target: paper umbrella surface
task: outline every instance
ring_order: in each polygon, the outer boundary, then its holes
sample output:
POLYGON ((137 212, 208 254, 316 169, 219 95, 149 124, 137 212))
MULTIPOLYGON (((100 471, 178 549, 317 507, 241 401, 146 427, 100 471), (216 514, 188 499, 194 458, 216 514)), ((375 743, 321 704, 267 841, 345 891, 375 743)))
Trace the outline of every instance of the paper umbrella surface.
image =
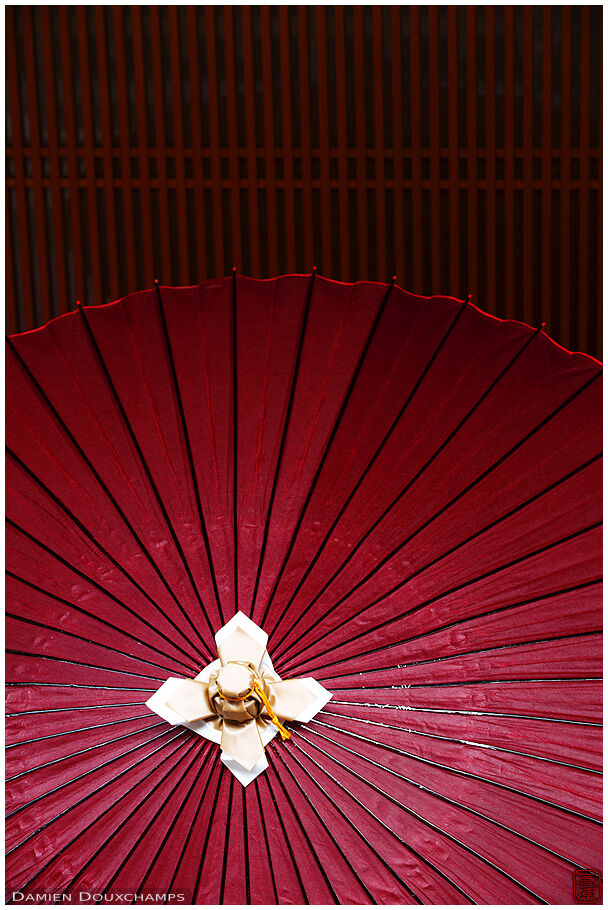
POLYGON ((7 901, 72 903, 349 904, 573 903, 576 884, 601 871, 601 606, 601 368, 597 360, 559 348, 542 330, 490 317, 465 300, 411 296, 394 284, 341 284, 313 275, 262 281, 236 276, 186 288, 153 288, 105 306, 81 309, 7 342, 7 405, 7 901), (278 686, 315 679, 319 703, 286 706, 278 686), (226 626, 269 636, 257 651, 238 646, 221 656, 226 626))

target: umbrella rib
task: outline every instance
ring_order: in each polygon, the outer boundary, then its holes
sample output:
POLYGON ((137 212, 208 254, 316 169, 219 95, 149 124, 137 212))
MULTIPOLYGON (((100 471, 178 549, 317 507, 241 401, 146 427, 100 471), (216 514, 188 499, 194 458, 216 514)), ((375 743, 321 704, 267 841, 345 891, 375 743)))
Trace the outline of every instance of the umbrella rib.
MULTIPOLYGON (((465 740, 436 733, 430 733, 387 723, 372 721, 357 717, 350 716, 349 720, 354 720, 361 723, 367 723, 394 730, 411 735, 466 745, 515 755, 556 765, 563 766, 601 776, 603 771, 596 769, 542 756, 536 754, 469 740, 465 740)), ((320 714, 344 719, 345 715, 324 709, 320 714)))
MULTIPOLYGON (((325 736, 317 731, 311 730, 313 734, 338 747, 344 751, 357 757, 399 779, 449 804, 457 807, 502 829, 556 857, 577 867, 582 868, 580 864, 523 834, 491 817, 484 814, 439 792, 388 767, 352 749, 337 741, 325 736)), ((306 737, 302 735, 303 740, 310 742, 306 737)), ((310 743, 313 747, 315 743, 310 743)))
MULTIPOLYGON (((501 685, 513 683, 538 683, 557 682, 561 683, 578 682, 602 682, 604 677, 598 676, 596 677, 556 677, 489 679, 469 679, 460 681, 415 683, 392 685, 358 685, 356 689, 364 690, 387 689, 407 689, 457 687, 466 687, 472 685, 501 685)), ((352 692, 354 687, 331 687, 336 691, 352 692)))
MULTIPOLYGON (((443 770, 461 777, 483 782, 525 798, 537 803, 590 822, 596 825, 601 825, 601 822, 594 818, 571 808, 565 807, 539 796, 532 794, 490 778, 444 764, 395 747, 382 742, 382 748, 402 757, 443 770)), ((378 745, 377 741, 351 731, 325 722, 314 720, 313 723, 341 733, 370 744, 378 745)))
MULTIPOLYGON (((390 647, 403 645, 449 629, 461 625, 524 606, 570 593, 600 584, 602 579, 595 579, 545 594, 535 596, 526 600, 485 611, 479 614, 470 615, 458 620, 435 627, 431 629, 379 648, 376 650, 386 650, 390 647)), ((410 611, 412 613, 418 609, 430 605, 426 602, 410 611)), ((519 645, 526 642, 518 642, 519 645)), ((371 651, 363 653, 374 653, 371 651)))
POLYGON ((48 660, 71 665, 85 667, 97 670, 103 670, 104 672, 117 673, 129 676, 135 676, 147 679, 164 682, 165 680, 161 677, 157 677, 133 671, 118 670, 113 668, 93 664, 72 659, 58 657, 48 654, 41 654, 31 651, 26 651, 14 649, 7 649, 5 653, 17 656, 35 657, 41 660, 48 660))
MULTIPOLYGON (((194 788, 199 782, 198 775, 192 782, 189 789, 171 826, 168 827, 158 849, 148 867, 138 886, 134 891, 135 895, 140 892, 148 875, 160 856, 174 830, 174 825, 188 803, 192 795, 194 788)), ((195 818, 200 814, 205 796, 219 757, 219 751, 215 750, 210 758, 210 763, 209 772, 204 785, 195 818)), ((186 837, 178 860, 175 866, 170 884, 167 890, 167 894, 173 893, 173 885, 180 865, 183 859, 189 840, 189 832, 186 837)), ((135 896, 131 904, 135 903, 136 898, 135 896)), ((166 896, 163 903, 166 903, 168 898, 166 896)))
MULTIPOLYGON (((440 657, 411 661, 407 663, 380 668, 382 670, 405 669, 410 667, 441 662, 455 658, 514 648, 524 647, 569 639, 581 638, 587 636, 602 635, 602 630, 598 629, 589 632, 571 633, 522 642, 518 642, 482 648, 471 649, 467 651, 457 652, 440 657)), ((336 676, 322 677, 327 679, 342 678, 350 676, 365 675, 371 671, 365 671, 358 673, 337 674, 336 676)))
MULTIPOLYGON (((155 793, 161 784, 165 782, 187 758, 192 753, 191 760, 157 810, 142 832, 138 836, 112 877, 103 887, 106 893, 113 885, 118 876, 163 810, 198 758, 206 756, 204 748, 196 752, 193 741, 164 776, 142 799, 139 804, 135 807, 107 839, 79 869, 71 881, 62 887, 62 892, 67 893, 82 874, 95 860, 116 835, 135 815, 141 808, 155 793)), ((79 836, 85 832, 80 832, 79 836)))
MULTIPOLYGON (((30 768, 15 775, 6 778, 7 783, 11 782, 32 773, 49 767, 66 760, 75 758, 88 752, 95 751, 107 746, 155 728, 166 725, 160 721, 150 725, 101 743, 97 743, 84 749, 79 750, 75 752, 30 768)), ((151 739, 149 742, 155 741, 151 739)))
POLYGON ((61 731, 57 733, 42 736, 6 745, 6 750, 44 741, 58 737, 64 737, 76 733, 87 732, 96 729, 104 728, 108 726, 115 726, 141 719, 149 719, 149 713, 113 721, 105 722, 71 730, 61 731))
POLYGON ((243 827, 243 841, 244 853, 246 904, 251 905, 251 894, 250 871, 249 865, 250 861, 249 848, 249 831, 248 822, 247 799, 247 787, 242 787, 242 805, 243 827))
POLYGON ((285 768, 303 796, 318 820, 324 829, 355 878, 356 878, 372 904, 376 905, 379 903, 375 899, 372 894, 358 874, 330 829, 306 792, 289 767, 279 750, 277 755, 285 768))
MULTIPOLYGON (((117 500, 108 487, 82 447, 78 442, 34 375, 27 365, 11 339, 7 338, 10 348, 16 356, 21 367, 59 426, 89 469, 114 507, 145 557, 161 582, 179 609, 182 610, 180 602, 152 557, 146 546, 117 500)), ((183 631, 167 616, 166 618, 187 643, 200 657, 204 657, 203 653, 195 643, 188 640, 183 631)))
MULTIPOLYGON (((169 745, 180 737, 184 735, 185 731, 181 731, 147 755, 139 759, 127 768, 120 772, 113 778, 91 791, 83 797, 63 810, 55 816, 44 823, 34 831, 27 835, 25 839, 5 853, 7 856, 11 854, 22 847, 34 837, 39 834, 50 825, 74 809, 81 805, 93 796, 144 762, 159 751, 169 745)), ((22 887, 27 887, 44 869, 42 869, 22 887)), ((121 798, 131 792, 129 789, 121 798)), ((60 854, 55 854, 54 859, 60 854)))
MULTIPOLYGON (((327 615, 332 612, 359 587, 364 584, 405 546, 432 523, 505 461, 519 448, 527 442, 533 435, 539 431, 579 395, 583 393, 602 373, 598 372, 571 395, 505 453, 501 456, 448 502, 421 525, 390 553, 376 564, 372 570, 345 595, 335 602, 327 615)), ((345 560, 306 608, 307 612, 320 597, 358 550, 364 541, 374 530, 404 494, 419 474, 418 473, 384 511, 360 540, 350 551, 345 560)), ((290 647, 285 653, 289 653, 290 647)))
MULTIPOLYGON (((328 454, 349 403, 369 349, 394 286, 394 277, 388 285, 385 292, 351 378, 339 411, 334 423, 331 433, 325 445, 306 498, 299 513, 297 521, 291 536, 289 545, 282 562, 271 591, 262 618, 261 625, 265 626, 269 610, 292 551, 306 512, 328 454)), ((275 623, 270 631, 277 627, 275 623)))
POLYGON ((234 775, 230 774, 230 781, 228 803, 228 809, 226 823, 226 830, 225 834, 221 876, 219 902, 220 906, 224 904, 224 899, 228 859, 231 824, 234 792, 234 775))
MULTIPOLYGON (((182 741, 167 755, 160 759, 152 769, 148 771, 145 778, 141 778, 132 786, 128 789, 116 800, 112 803, 97 816, 87 825, 76 834, 72 839, 53 855, 51 859, 40 869, 35 874, 28 882, 21 886, 20 890, 23 891, 27 888, 42 874, 68 849, 84 834, 117 805, 132 794, 135 789, 147 778, 162 765, 178 752, 183 746, 186 746, 186 750, 178 760, 177 765, 183 758, 195 745, 193 742, 182 741)), ((74 808, 91 797, 95 793, 99 791, 92 791, 90 795, 89 793, 84 799, 79 801, 49 822, 33 833, 37 834, 51 823, 60 817, 72 808, 74 808)), ((165 744, 152 752, 147 758, 159 751, 167 744, 165 744)), ((181 733, 168 742, 170 743, 179 738, 182 734, 181 733)), ((129 814, 128 818, 138 809, 141 803, 129 814)), ((157 785, 157 783, 148 795, 155 792, 157 785)), ((82 871, 89 864, 87 864, 78 871, 82 871)), ((10 899, 6 903, 12 903, 14 899, 10 899)), ((72 880, 67 887, 70 887, 72 883, 75 879, 72 880)), ((33 836, 31 834, 26 840, 33 836)), ((146 759, 142 759, 137 764, 144 760, 146 759)), ((164 777, 168 776, 169 771, 164 777)), ((126 771, 120 773, 122 774, 126 773, 126 771)), ((102 786, 107 786, 107 783, 102 786)), ((22 844, 26 842, 23 840, 22 844)), ((171 770, 176 766, 174 765, 171 770)), ((118 778, 114 778, 115 781, 118 778)), ((148 797, 146 796, 144 800, 148 797)))
POLYGON ((109 686, 102 686, 86 684, 76 684, 33 682, 6 682, 5 685, 12 687, 41 687, 64 688, 79 688, 109 690, 153 692, 157 689, 150 688, 109 686))
MULTIPOLYGON (((6 449, 8 454, 15 462, 51 499, 93 544, 134 586, 166 619, 166 615, 161 609, 125 568, 114 558, 92 534, 68 507, 64 505, 61 501, 25 463, 7 446, 6 449)), ((150 623, 142 619, 147 626, 155 631, 169 643, 173 645, 184 654, 189 657, 186 651, 177 645, 150 623)), ((136 612, 125 606, 129 613, 140 618, 136 612)), ((158 649, 152 648, 159 653, 165 653, 158 649)), ((181 666, 189 667, 180 660, 181 666)))
POLYGON ((183 436, 185 441, 190 472, 197 505, 197 509, 214 592, 216 599, 220 617, 224 617, 215 571, 207 528, 203 511, 198 480, 195 467, 190 437, 186 419, 181 391, 178 380, 174 356, 167 325, 164 305, 158 280, 155 280, 155 286, 161 319, 161 324, 169 360, 171 374, 177 400, 183 436))
POLYGON ((233 450, 233 512, 234 578, 234 608, 235 612, 239 610, 238 545, 238 505, 237 501, 238 481, 238 371, 237 358, 238 350, 237 319, 237 282, 236 267, 232 268, 232 370, 233 450))
MULTIPOLYGON (((463 710, 425 707, 409 705, 405 706, 388 704, 348 701, 339 701, 332 697, 332 705, 353 706, 402 711, 409 711, 425 713, 489 717, 496 717, 512 719, 518 719, 602 728, 603 724, 598 723, 535 715, 513 714, 502 712, 474 710, 463 710)), ((17 716, 10 714, 6 716, 17 716)))
MULTIPOLYGON (((115 647, 101 643, 62 628, 57 628, 30 618, 11 613, 7 611, 4 617, 9 618, 63 635, 68 636, 108 651, 139 662, 145 665, 170 672, 170 669, 149 659, 132 654, 115 647)), ((130 638, 138 642, 134 637, 125 633, 130 638)), ((57 598, 61 603, 62 599, 57 598)), ((181 660, 176 662, 181 664, 181 660)), ((88 611, 82 611, 86 614, 88 611)), ((148 646, 155 650, 152 646, 148 646)))
POLYGON ((325 869, 323 864, 320 860, 316 850, 305 826, 286 787, 274 764, 270 765, 285 797, 291 808, 294 817, 308 845, 309 849, 324 880, 333 898, 334 904, 339 904, 341 903, 325 869))
MULTIPOLYGON (((104 625, 132 639, 140 644, 145 644, 142 641, 131 633, 115 625, 108 620, 101 617, 91 612, 76 604, 48 591, 28 580, 7 569, 6 575, 42 594, 52 600, 63 604, 71 609, 91 618, 104 625)), ((125 606, 125 609, 136 618, 141 620, 143 623, 156 631, 155 627, 145 621, 136 613, 129 608, 125 606)), ((190 671, 195 669, 176 657, 171 660, 190 671)), ((146 647, 165 656, 170 656, 149 643, 145 643, 146 647)), ((157 666, 161 669, 170 669, 153 663, 148 661, 152 665, 157 666)), ((189 655, 185 652, 183 652, 187 658, 189 655)))
MULTIPOLYGON (((403 580, 380 599, 388 596, 427 570, 489 531, 541 498, 592 465, 602 457, 601 452, 585 462, 527 499, 469 536, 430 561, 403 580)), ((288 654, 295 644, 311 631, 311 627, 299 634, 290 644, 288 648, 283 650, 283 658, 288 654)), ((342 601, 342 598, 319 617, 318 622, 324 621, 333 612, 342 601)), ((389 554, 389 560, 418 534, 417 530, 412 536, 403 542, 389 554)), ((364 585, 373 572, 372 572, 350 590, 346 597, 350 596, 356 590, 364 585)), ((355 616, 359 615, 379 601, 367 604, 358 611, 355 616)), ((304 649, 300 649, 290 656, 289 661, 298 657, 304 649)), ((307 643, 306 650, 322 639, 318 638, 312 642, 307 643)), ((280 660, 280 655, 273 651, 275 660, 280 660)))
POLYGON ((142 702, 134 702, 132 703, 106 703, 94 705, 72 706, 16 712, 10 712, 6 714, 6 718, 34 715, 70 712, 74 711, 124 707, 133 707, 140 706, 142 702))
MULTIPOLYGON (((214 633, 213 629, 180 542, 165 505, 144 455, 142 449, 111 376, 91 327, 84 308, 79 303, 78 311, 81 315, 89 339, 115 404, 120 414, 158 504, 170 534, 183 565, 212 637, 214 633)), ((196 626, 179 601, 176 601, 183 615, 190 627, 207 651, 207 657, 212 660, 212 655, 209 646, 201 636, 196 626)))
POLYGON ((254 784, 257 801, 258 811, 265 844, 268 863, 268 867, 271 873, 270 875, 270 879, 272 883, 275 900, 275 904, 280 904, 274 876, 272 873, 272 860, 265 819, 262 807, 258 783, 257 777, 254 784))
MULTIPOLYGON (((338 813, 369 848, 386 869, 395 877, 412 896, 417 903, 422 904, 423 902, 382 856, 344 811, 331 797, 322 785, 298 759, 290 748, 289 753, 298 766, 324 795, 338 813)), ((334 778, 325 772, 341 791, 348 795, 387 832, 426 866, 431 869, 472 904, 476 903, 473 898, 430 861, 402 838, 334 778)), ((320 766, 296 743, 292 744, 319 768, 320 766)))
MULTIPOLYGON (((425 366, 403 405, 353 488, 318 548, 314 556, 290 597, 286 605, 274 626, 275 631, 283 619, 296 596, 320 557, 331 536, 349 505, 380 455, 392 434, 396 428, 419 388, 441 351, 466 308, 467 300, 465 300, 440 341, 433 354, 425 366)), ((274 647, 275 650, 279 648, 296 624, 298 620, 294 620, 274 647)))
MULTIPOLYGON (((209 841, 213 824, 222 778, 221 769, 219 769, 217 783, 212 807, 210 811, 208 824, 203 845, 199 866, 192 895, 192 903, 197 904, 197 897, 201 879, 209 841)), ((182 851, 182 858, 188 842, 187 838, 182 851)), ((172 892, 173 888, 173 878, 169 891, 172 892)), ((176 866, 174 877, 177 873, 178 867, 176 866)), ((201 806, 203 801, 201 797, 201 806)))
MULTIPOLYGON (((59 554, 16 523, 11 518, 6 517, 6 523, 60 563, 97 589, 105 596, 129 613, 133 615, 144 624, 150 626, 150 623, 130 608, 98 582, 75 566, 59 554)), ((169 643, 173 645, 174 643, 161 632, 153 626, 150 627, 155 631, 169 643)), ((179 645, 175 644, 176 649, 188 657, 190 656, 179 645)), ((177 625, 167 616, 167 620, 178 631, 183 634, 177 625)))
MULTIPOLYGON (((149 745, 164 736, 169 731, 165 730, 150 739, 143 742, 115 756, 108 760, 85 771, 73 778, 47 791, 32 799, 5 815, 7 820, 23 810, 36 804, 48 796, 61 790, 65 787, 75 783, 80 780, 112 764, 113 762, 118 761, 138 750, 149 745)), ((135 731, 127 736, 136 735, 139 731, 135 731)), ((101 746, 95 745, 91 749, 97 749, 101 746)), ((65 760, 66 757, 64 757, 55 761, 65 760)), ((152 729, 152 727, 144 728, 143 730, 152 729)), ((155 724, 154 727, 160 726, 160 724, 155 724)), ((110 742, 115 742, 119 740, 114 740, 110 742)))
MULTIPOLYGON (((308 897, 296 858, 294 850, 290 843, 284 821, 275 796, 274 790, 266 778, 265 782, 267 789, 273 803, 276 815, 280 824, 285 844, 289 853, 294 871, 297 878, 305 904, 310 906, 311 902, 308 897)), ((270 754, 268 750, 267 755, 270 754)))
MULTIPOLYGON (((306 660, 300 662, 297 666, 308 663, 348 644, 381 629, 455 593, 537 556, 596 529, 601 526, 602 522, 598 521, 560 539, 503 564, 451 588, 418 605, 398 614, 346 639, 341 642, 315 654, 306 660)), ((366 605, 360 612, 371 608, 395 593, 408 583, 409 579, 406 579, 375 600, 366 605)), ((386 649, 387 645, 377 647, 369 649, 358 653, 358 657, 386 649)), ((323 668, 332 667, 348 658, 343 658, 338 660, 322 664, 323 668)), ((545 594, 531 600, 547 599, 545 594)), ((403 642, 391 642, 390 648, 403 642)), ((431 634, 436 630, 430 630, 427 634, 431 634)), ((360 613, 356 613, 351 616, 356 617, 360 613)), ((280 664, 281 668, 285 668, 285 664, 280 664)), ((292 663, 295 657, 286 664, 292 663)), ((519 605, 509 605, 512 608, 519 605)))
MULTIPOLYGON (((490 860, 465 843, 417 813, 394 798, 369 781, 357 774, 333 756, 312 743, 304 737, 302 737, 306 742, 341 768, 350 772, 359 780, 400 808, 407 814, 417 819, 423 824, 477 858, 531 896, 543 904, 549 904, 542 897, 490 860)), ((318 768, 354 800, 370 813, 372 812, 341 784, 306 751, 298 744, 294 745, 318 768)))
POLYGON ((250 614, 254 613, 265 555, 279 476, 288 433, 290 425, 303 348, 317 270, 314 266, 312 272, 299 332, 298 344, 286 412, 273 480, 267 513, 265 522, 263 539, 259 558, 252 598, 250 614))

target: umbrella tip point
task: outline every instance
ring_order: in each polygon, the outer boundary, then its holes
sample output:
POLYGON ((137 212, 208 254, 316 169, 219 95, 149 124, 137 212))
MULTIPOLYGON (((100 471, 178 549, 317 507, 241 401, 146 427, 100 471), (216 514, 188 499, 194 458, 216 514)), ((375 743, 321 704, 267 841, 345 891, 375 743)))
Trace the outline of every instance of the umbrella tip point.
POLYGON ((76 299, 76 307, 79 309, 83 308, 82 307, 81 301, 78 299, 76 299))
POLYGON ((233 266, 232 268, 232 272, 233 276, 236 276, 236 270, 237 272, 236 266, 233 266))
POLYGON ((159 280, 158 278, 154 278, 153 281, 154 284, 157 288, 159 285, 159 280))
POLYGON ((397 279, 397 275, 392 275, 391 278, 391 282, 392 284, 396 283, 397 279))

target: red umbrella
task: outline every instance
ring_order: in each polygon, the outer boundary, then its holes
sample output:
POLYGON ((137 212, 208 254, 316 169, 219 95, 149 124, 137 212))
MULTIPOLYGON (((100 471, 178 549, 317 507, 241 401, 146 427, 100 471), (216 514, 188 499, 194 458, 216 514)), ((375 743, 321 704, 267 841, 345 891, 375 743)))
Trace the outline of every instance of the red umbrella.
POLYGON ((9 339, 7 354, 7 461, 8 899, 16 903, 50 894, 63 901, 228 903, 571 903, 576 886, 596 888, 601 865, 600 788, 600 364, 585 355, 568 353, 539 330, 485 315, 468 301, 416 297, 391 284, 339 284, 313 275, 258 281, 237 276, 186 288, 158 288, 62 316, 41 329, 9 339), (216 655, 214 635, 239 609, 269 634, 268 651, 281 678, 314 676, 334 697, 309 724, 289 724, 291 740, 274 739, 265 749, 269 767, 246 788, 220 763, 218 746, 156 716, 144 704, 168 677, 194 678, 216 655))

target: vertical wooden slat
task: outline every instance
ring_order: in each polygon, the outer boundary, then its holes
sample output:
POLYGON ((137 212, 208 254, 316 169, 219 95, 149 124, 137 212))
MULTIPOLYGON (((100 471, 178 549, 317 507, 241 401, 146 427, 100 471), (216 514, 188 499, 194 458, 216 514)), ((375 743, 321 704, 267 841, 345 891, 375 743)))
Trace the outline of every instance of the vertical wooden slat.
POLYGON ((113 24, 116 61, 116 74, 118 86, 118 111, 120 142, 120 150, 124 237, 125 242, 124 259, 127 285, 124 292, 137 290, 136 249, 135 244, 132 190, 132 183, 129 126, 129 112, 125 88, 127 84, 125 43, 124 38, 123 7, 113 6, 113 24))
MULTIPOLYGON (((113 154, 106 42, 106 28, 104 7, 97 5, 95 9, 95 23, 101 127, 102 138, 104 203, 106 226, 106 244, 108 252, 108 286, 110 299, 116 299, 120 293, 119 267, 118 262, 119 246, 115 241, 117 234, 116 214, 113 169, 113 154)), ((139 7, 136 13, 139 17, 139 7)), ((136 67, 138 59, 136 55, 136 67)))
POLYGON ((499 277, 496 273, 496 116, 495 108, 496 92, 495 53, 495 7, 485 6, 486 86, 485 125, 486 167, 485 211, 486 215, 485 235, 486 275, 486 288, 484 306, 496 313, 495 287, 499 277))
POLYGON ((157 163, 157 196, 158 204, 156 209, 152 208, 153 216, 157 221, 160 237, 160 263, 155 264, 155 278, 166 284, 172 283, 173 266, 171 254, 171 231, 169 213, 165 119, 163 88, 165 76, 162 65, 162 50, 161 43, 159 7, 150 6, 150 32, 152 59, 152 74, 155 100, 154 111, 156 159, 157 163), (160 266, 160 276, 157 274, 160 266))
POLYGON ((403 101, 402 68, 401 13, 401 6, 391 6, 391 13, 392 109, 393 126, 394 208, 395 216, 394 239, 394 270, 403 283, 405 233, 403 199, 404 190, 403 181, 404 176, 403 167, 403 101))
MULTIPOLYGON (((82 110, 84 137, 85 167, 87 190, 88 218, 88 231, 91 262, 91 274, 93 295, 101 295, 101 272, 98 211, 95 175, 95 154, 92 112, 90 70, 89 65, 90 61, 88 49, 87 34, 87 7, 79 5, 76 10, 79 38, 79 64, 82 99, 82 110)), ((95 298, 88 303, 102 303, 101 299, 95 298)))
MULTIPOLYGON (((590 7, 581 7, 581 33, 580 56, 581 66, 580 79, 579 160, 579 278, 578 298, 579 320, 579 335, 581 343, 587 345, 590 341, 588 336, 589 326, 587 301, 590 293, 589 280, 589 176, 590 136, 589 125, 590 83, 588 63, 590 56, 590 7)), ((570 145, 570 96, 566 113, 562 107, 562 146, 566 135, 568 152, 570 145)), ((571 33, 571 9, 564 21, 564 28, 570 47, 571 33)), ((567 11, 562 7, 562 17, 567 11)), ((567 299, 564 304, 565 309, 568 304, 567 299)), ((599 330, 597 338, 602 338, 599 330)))
MULTIPOLYGON (((82 232, 79 199, 77 148, 77 140, 74 113, 73 81, 68 16, 70 7, 62 6, 59 10, 61 62, 66 140, 68 167, 68 179, 71 244, 72 242, 73 279, 76 298, 81 298, 85 291, 82 232)), ((70 301, 69 309, 74 306, 75 301, 70 301)))
POLYGON ((523 320, 529 323, 533 321, 533 197, 533 29, 533 8, 526 5, 523 9, 523 84, 525 88, 523 95, 523 253, 522 257, 523 267, 522 281, 523 287, 523 320))
POLYGON ((40 8, 40 25, 43 77, 45 95, 44 100, 47 118, 49 171, 50 175, 51 216, 53 232, 54 266, 57 284, 55 290, 58 312, 63 312, 68 298, 68 289, 66 269, 65 234, 63 226, 59 148, 57 115, 54 88, 55 84, 55 67, 54 62, 56 55, 52 47, 50 13, 48 5, 40 8))
POLYGON ((311 146, 309 83, 308 38, 307 13, 306 7, 298 6, 299 57, 300 93, 299 101, 300 105, 302 180, 302 195, 303 223, 299 228, 304 234, 304 261, 301 265, 302 271, 309 271, 315 263, 313 262, 314 254, 312 205, 311 146))
POLYGON ((327 38, 327 25, 326 21, 327 7, 321 5, 316 7, 317 63, 318 97, 318 114, 320 157, 321 239, 321 259, 319 265, 322 272, 329 275, 333 274, 332 259, 330 197, 329 119, 328 110, 327 38))
POLYGON ((477 160, 478 156, 477 141, 477 118, 476 111, 477 95, 476 24, 477 6, 466 6, 466 46, 467 50, 466 61, 467 87, 467 145, 468 149, 467 172, 467 186, 468 234, 467 238, 468 260, 468 289, 475 304, 483 306, 482 302, 478 300, 477 250, 478 246, 477 219, 477 160))
POLYGON ((431 207, 431 293, 440 293, 441 265, 440 230, 440 143, 439 120, 439 31, 438 6, 428 6, 429 53, 429 97, 430 149, 430 175, 431 187, 430 191, 431 207))
POLYGON ((413 291, 419 294, 423 293, 422 264, 423 247, 422 238, 423 234, 422 225, 422 199, 421 188, 422 174, 420 130, 421 132, 420 99, 421 66, 420 61, 420 17, 419 8, 415 6, 409 6, 410 26, 410 60, 411 106, 412 208, 413 291))
POLYGON ((177 283, 185 285, 188 281, 189 272, 188 265, 188 241, 185 172, 183 109, 181 78, 178 9, 177 5, 169 5, 168 13, 171 84, 172 90, 171 94, 173 119, 173 139, 175 162, 177 214, 178 250, 179 269, 177 283))
POLYGON ((204 6, 208 88, 209 96, 209 126, 212 182, 211 186, 212 204, 212 215, 215 261, 215 276, 221 276, 224 271, 224 233, 221 182, 221 172, 219 128, 217 62, 217 55, 215 35, 215 21, 216 9, 211 6, 204 6))
POLYGON ((187 38, 187 50, 189 70, 191 103, 192 151, 194 188, 194 211, 197 260, 195 264, 195 280, 204 279, 208 274, 206 241, 207 227, 205 216, 205 204, 203 188, 203 144, 202 121, 202 103, 200 87, 201 68, 199 59, 197 17, 197 8, 191 4, 186 10, 187 38))
POLYGON ((559 282, 560 312, 559 336, 563 345, 568 348, 570 344, 570 237, 571 233, 570 220, 570 141, 571 77, 570 66, 571 10, 569 6, 562 6, 562 103, 561 132, 561 151, 562 165, 560 203, 560 243, 559 248, 560 278, 559 282))
MULTIPOLYGON (((542 110, 541 138, 542 144, 542 192, 541 245, 541 286, 542 320, 549 322, 551 310, 552 286, 551 239, 551 177, 552 160, 551 156, 552 134, 552 105, 544 104, 542 110)), ((552 38, 551 6, 544 6, 542 10, 542 89, 544 97, 550 97, 552 90, 551 46, 552 38)), ((563 230, 565 217, 564 204, 564 197, 562 194, 562 205, 560 219, 563 230)), ((560 284, 564 282, 564 273, 565 265, 562 260, 560 284)), ((569 205, 568 207, 568 226, 569 224, 569 205)), ((563 314, 561 320, 563 326, 563 314)))
POLYGON ((6 241, 5 250, 5 284, 7 305, 6 310, 6 330, 9 335, 16 333, 19 329, 17 302, 18 302, 18 295, 16 277, 14 266, 15 256, 12 217, 11 207, 9 203, 9 190, 6 194, 5 211, 5 237, 6 241))
POLYGON ((34 32, 32 8, 28 6, 22 6, 23 19, 25 80, 30 127, 30 137, 33 183, 36 244, 35 248, 38 279, 38 298, 40 317, 43 324, 52 317, 50 286, 47 259, 48 254, 45 204, 42 180, 42 156, 39 121, 39 109, 35 67, 34 32))
POLYGON ((223 6, 225 61, 226 109, 227 116, 230 184, 230 201, 232 252, 233 266, 242 269, 241 222, 240 193, 239 184, 238 133, 236 115, 237 106, 236 85, 236 68, 234 38, 233 8, 229 6, 223 6))
POLYGON ((233 263, 265 278, 285 262, 289 271, 309 271, 317 255, 323 272, 339 279, 386 280, 387 264, 399 274, 402 284, 421 293, 473 293, 482 307, 532 322, 554 315, 549 331, 563 344, 595 352, 602 312, 593 296, 601 291, 596 205, 601 205, 595 137, 600 62, 591 7, 501 9, 392 7, 226 8, 94 7, 7 7, 7 101, 12 129, 7 148, 7 225, 7 315, 9 326, 29 328, 73 306, 72 298, 92 291, 94 301, 121 296, 139 285, 142 275, 177 282, 220 275, 233 263), (405 238, 411 232, 413 272, 405 275, 405 238), (504 75, 497 44, 504 16, 504 75), (429 149, 422 147, 421 128, 427 121, 428 94, 429 149), (542 21, 542 49, 534 48, 537 21, 542 21), (444 16, 447 21, 447 62, 442 58, 444 16), (553 52, 557 23, 561 22, 559 53, 553 52), (463 231, 460 207, 467 207, 467 228, 463 231), (300 145, 294 149, 294 125, 299 125, 300 145), (570 96, 580 77, 580 101, 570 96), (494 228, 504 200, 504 224, 494 228), (409 21, 409 40, 402 42, 402 27, 409 21), (580 130, 571 136, 573 111, 580 130), (273 35, 278 23, 278 57, 273 35), (464 140, 460 120, 467 114, 464 140), (561 100, 552 90, 561 83, 561 100), (443 130, 444 91, 447 123, 443 130))
MULTIPOLYGON (((146 106, 146 84, 148 76, 146 72, 145 63, 141 7, 135 6, 132 11, 133 46, 137 128, 137 138, 139 150, 140 184, 140 199, 143 259, 145 283, 150 285, 154 279, 161 280, 164 274, 161 263, 153 263, 154 251, 152 228, 153 209, 151 196, 149 151, 152 138, 148 134, 146 106)), ((114 212, 113 197, 112 193, 112 212, 114 212)))
POLYGON ((385 150, 384 127, 383 92, 383 35, 382 18, 384 7, 376 4, 372 10, 373 59, 374 115, 376 206, 376 216, 377 278, 381 278, 386 270, 386 216, 385 185, 385 150))
POLYGON ((459 154, 458 131, 458 81, 455 75, 458 71, 458 13, 456 5, 449 5, 448 10, 448 71, 450 75, 448 82, 448 148, 449 160, 448 164, 449 196, 449 275, 452 295, 462 293, 459 278, 460 238, 459 225, 459 193, 458 184, 459 154))
POLYGON ((285 235, 287 271, 294 272, 296 267, 294 192, 293 138, 292 127, 291 89, 291 63, 289 21, 289 8, 282 4, 279 8, 281 80, 282 90, 282 104, 281 108, 283 133, 284 177, 285 235))
POLYGON ((252 39, 253 31, 251 17, 251 6, 242 6, 243 26, 243 55, 244 77, 245 121, 248 187, 249 229, 249 242, 251 262, 251 269, 253 277, 259 277, 261 273, 259 219, 258 204, 257 149, 255 116, 256 116, 254 91, 255 83, 255 72, 253 56, 252 39))
POLYGON ((514 6, 505 6, 504 19, 504 74, 505 96, 505 117, 504 170, 505 174, 504 189, 505 224, 504 228, 505 244, 505 265, 504 269, 505 301, 505 317, 511 319, 515 316, 515 272, 514 169, 514 158, 515 152, 514 129, 515 112, 514 99, 514 6))
POLYGON ((266 201, 268 270, 271 275, 276 275, 278 268, 278 253, 276 185, 275 174, 275 136, 273 108, 274 104, 272 62, 270 7, 264 4, 260 9, 261 27, 262 68, 264 135, 265 143, 266 201))

